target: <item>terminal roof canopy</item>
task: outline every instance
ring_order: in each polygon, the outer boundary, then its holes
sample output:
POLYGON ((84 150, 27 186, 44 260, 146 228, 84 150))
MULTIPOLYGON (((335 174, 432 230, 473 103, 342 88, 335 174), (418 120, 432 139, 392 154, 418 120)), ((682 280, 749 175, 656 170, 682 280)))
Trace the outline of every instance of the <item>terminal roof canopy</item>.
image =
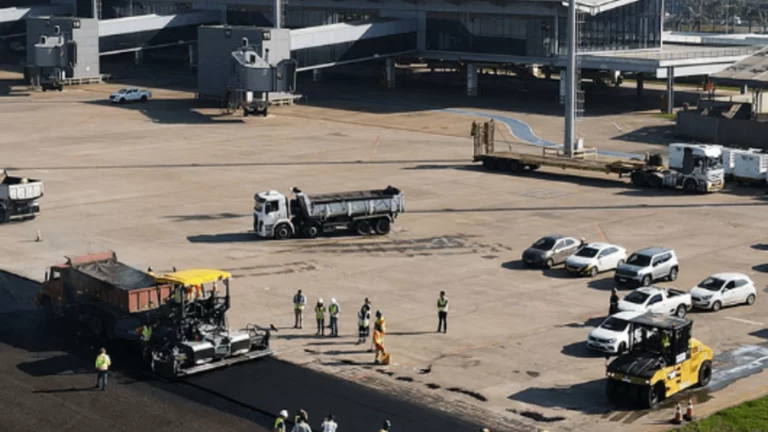
POLYGON ((756 53, 711 76, 712 80, 718 84, 729 85, 747 85, 751 87, 765 88, 768 87, 768 48, 764 48, 756 53))
MULTIPOLYGON (((639 0, 575 0, 579 11, 588 13, 594 15, 637 2, 639 0)), ((564 7, 569 7, 569 0, 565 0, 561 2, 564 7)))

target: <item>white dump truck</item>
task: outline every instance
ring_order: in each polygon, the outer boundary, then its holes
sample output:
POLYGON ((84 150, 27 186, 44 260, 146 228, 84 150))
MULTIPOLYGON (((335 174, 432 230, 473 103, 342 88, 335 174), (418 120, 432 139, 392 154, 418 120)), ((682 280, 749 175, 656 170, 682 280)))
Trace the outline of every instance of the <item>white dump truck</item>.
POLYGON ((253 229, 259 237, 279 239, 285 239, 298 235, 308 238, 316 238, 319 234, 343 230, 352 230, 361 235, 384 235, 389 233, 392 224, 400 213, 405 212, 404 195, 399 189, 389 186, 385 189, 356 191, 313 195, 308 195, 295 187, 291 189, 296 197, 289 199, 275 189, 255 194, 253 229))
POLYGON ((16 177, 8 175, 5 170, 0 169, 0 223, 8 222, 12 217, 33 218, 40 210, 37 200, 43 196, 43 183, 38 180, 33 180, 26 177, 16 177))

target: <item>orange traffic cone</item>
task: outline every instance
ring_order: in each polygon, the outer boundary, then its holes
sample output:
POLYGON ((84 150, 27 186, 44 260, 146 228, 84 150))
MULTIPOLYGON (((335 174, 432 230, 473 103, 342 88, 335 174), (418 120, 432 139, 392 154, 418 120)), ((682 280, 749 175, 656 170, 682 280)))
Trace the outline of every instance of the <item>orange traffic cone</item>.
POLYGON ((678 403, 675 408, 675 414, 672 420, 671 421, 672 424, 676 424, 677 425, 682 424, 682 412, 680 403, 678 403))
POLYGON ((694 418, 693 403, 692 399, 689 398, 688 404, 687 407, 686 412, 683 418, 687 421, 693 421, 694 418))

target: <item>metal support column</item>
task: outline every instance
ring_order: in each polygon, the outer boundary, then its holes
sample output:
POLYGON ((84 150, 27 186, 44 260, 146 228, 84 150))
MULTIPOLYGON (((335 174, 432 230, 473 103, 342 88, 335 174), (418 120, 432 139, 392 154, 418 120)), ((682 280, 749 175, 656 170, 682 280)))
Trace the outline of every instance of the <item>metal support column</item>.
POLYGON ((395 66, 396 64, 394 58, 385 58, 386 80, 387 89, 391 89, 395 88, 396 82, 396 70, 395 66))
POLYGON ((274 0, 273 8, 274 18, 273 24, 274 22, 274 28, 282 28, 282 18, 283 14, 282 7, 282 0, 274 0))
POLYGON ((478 96, 478 76, 477 65, 473 63, 467 63, 467 80, 466 91, 468 96, 478 96))
POLYGON ((667 67, 667 98, 666 113, 671 115, 674 111, 675 102, 674 91, 674 67, 667 67))
POLYGON ((320 82, 322 79, 322 70, 320 69, 313 69, 313 81, 316 82, 320 82))
POLYGON ((559 55, 559 21, 558 8, 554 8, 554 23, 553 27, 554 31, 553 43, 552 46, 553 55, 559 55))
POLYGON ((98 8, 97 4, 98 0, 91 0, 92 14, 92 18, 97 19, 99 19, 98 8))
POLYGON ((142 64, 143 60, 143 51, 139 50, 134 52, 134 60, 136 65, 142 64))
POLYGON ((566 72, 565 91, 565 123, 564 152, 567 157, 572 157, 574 148, 576 143, 575 135, 576 95, 576 39, 577 35, 576 22, 576 0, 569 0, 567 46, 568 44, 568 59, 566 72))
POLYGON ((644 76, 642 73, 638 73, 636 77, 636 93, 637 97, 641 97, 643 96, 644 88, 644 76))

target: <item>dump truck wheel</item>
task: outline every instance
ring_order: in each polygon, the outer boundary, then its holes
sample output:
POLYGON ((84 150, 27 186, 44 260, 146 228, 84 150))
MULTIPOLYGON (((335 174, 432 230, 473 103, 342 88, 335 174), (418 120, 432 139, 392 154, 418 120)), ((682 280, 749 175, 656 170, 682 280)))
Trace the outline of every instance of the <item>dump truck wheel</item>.
POLYGON ((275 228, 274 233, 274 238, 280 240, 288 239, 291 235, 291 231, 288 225, 286 224, 280 224, 275 228))
POLYGON ((698 189, 696 181, 692 179, 687 179, 684 183, 683 188, 684 186, 684 190, 690 193, 694 193, 698 191, 698 189))
POLYGON ((358 221, 355 226, 355 230, 356 230, 358 234, 363 236, 368 235, 371 233, 371 226, 370 222, 366 220, 361 220, 363 221, 358 221))
POLYGON ((389 219, 387 218, 380 218, 376 223, 375 229, 378 234, 381 235, 385 235, 389 233, 391 228, 391 224, 389 219))
POLYGON ((523 171, 524 169, 524 165, 522 165, 519 161, 515 160, 511 160, 509 163, 509 170, 513 173, 519 173, 523 171))
POLYGON ((616 402, 620 396, 617 383, 612 379, 607 379, 606 384, 606 396, 609 402, 616 402))
POLYGON ((0 224, 5 223, 7 223, 9 220, 9 214, 6 208, 0 206, 0 224))
POLYGON ((701 364, 699 371, 699 377, 698 386, 704 387, 708 385, 711 379, 712 373, 712 368, 711 363, 708 359, 701 364))
POLYGON ((304 225, 302 229, 302 234, 303 232, 304 237, 312 239, 312 238, 316 238, 319 235, 320 229, 319 225, 316 223, 309 223, 305 225, 304 225))

